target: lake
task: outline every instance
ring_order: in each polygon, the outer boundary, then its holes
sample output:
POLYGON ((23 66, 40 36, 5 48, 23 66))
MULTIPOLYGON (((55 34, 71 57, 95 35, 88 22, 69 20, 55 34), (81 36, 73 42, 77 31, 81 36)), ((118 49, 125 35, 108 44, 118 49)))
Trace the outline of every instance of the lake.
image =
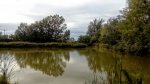
POLYGON ((8 74, 10 71, 10 78, 11 82, 16 82, 19 84, 104 84, 102 83, 108 84, 112 80, 117 83, 120 79, 122 82, 126 82, 127 79, 138 80, 142 80, 143 84, 149 84, 150 80, 150 56, 136 56, 126 55, 112 51, 113 50, 101 49, 94 48, 72 49, 49 49, 41 48, 43 49, 37 48, 30 48, 28 49, 0 49, 0 68, 4 70, 8 70, 8 74), (97 82, 98 83, 93 83, 93 82, 97 82))

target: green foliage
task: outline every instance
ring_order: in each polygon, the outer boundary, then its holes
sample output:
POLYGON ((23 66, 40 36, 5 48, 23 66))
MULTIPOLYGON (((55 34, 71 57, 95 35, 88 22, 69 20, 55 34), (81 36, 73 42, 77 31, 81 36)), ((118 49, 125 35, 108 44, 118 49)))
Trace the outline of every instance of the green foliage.
POLYGON ((90 44, 92 44, 98 42, 98 38, 100 37, 100 33, 99 33, 103 25, 102 25, 104 21, 103 19, 95 19, 91 22, 90 23, 88 27, 87 36, 91 37, 90 38, 90 44))
POLYGON ((86 35, 84 36, 79 36, 78 41, 78 42, 82 43, 89 44, 89 43, 91 39, 89 38, 91 37, 86 35))
POLYGON ((40 21, 36 21, 36 22, 30 25, 29 25, 26 23, 21 23, 19 27, 18 25, 18 28, 15 33, 15 37, 17 40, 24 41, 39 42, 54 42, 65 41, 69 39, 70 37, 70 31, 65 29, 68 27, 66 27, 65 20, 62 16, 56 15, 52 15, 54 16, 49 16, 40 21))
POLYGON ((101 24, 105 21, 102 19, 93 19, 95 20, 91 21, 88 27, 88 30, 85 36, 81 36, 83 35, 79 36, 78 41, 82 43, 85 43, 91 45, 98 42, 99 36, 100 38, 100 33, 99 33, 103 25, 101 24))
POLYGON ((70 39, 70 30, 66 30, 64 33, 62 41, 69 41, 70 39))
POLYGON ((119 22, 119 18, 111 18, 106 22, 108 23, 104 24, 104 26, 101 31, 100 33, 101 35, 99 39, 102 44, 107 44, 112 46, 116 44, 120 41, 120 33, 117 29, 117 25, 119 22))
POLYGON ((129 1, 128 2, 128 6, 127 8, 123 10, 122 15, 122 20, 119 25, 121 34, 122 34, 121 39, 120 45, 119 45, 122 50, 129 52, 139 53, 142 52, 146 52, 148 51, 150 47, 149 48, 150 38, 149 40, 150 34, 147 32, 150 32, 149 28, 150 20, 150 3, 148 2, 146 3, 142 1, 144 0, 131 0, 129 1))

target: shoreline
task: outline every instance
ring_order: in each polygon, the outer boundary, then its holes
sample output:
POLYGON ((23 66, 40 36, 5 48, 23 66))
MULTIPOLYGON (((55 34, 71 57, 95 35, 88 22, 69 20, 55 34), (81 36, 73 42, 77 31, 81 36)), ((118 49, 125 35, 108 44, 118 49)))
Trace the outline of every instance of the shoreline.
POLYGON ((86 44, 80 43, 58 43, 60 42, 56 43, 58 42, 45 43, 41 43, 27 42, 0 42, 0 48, 85 48, 88 46, 86 44))

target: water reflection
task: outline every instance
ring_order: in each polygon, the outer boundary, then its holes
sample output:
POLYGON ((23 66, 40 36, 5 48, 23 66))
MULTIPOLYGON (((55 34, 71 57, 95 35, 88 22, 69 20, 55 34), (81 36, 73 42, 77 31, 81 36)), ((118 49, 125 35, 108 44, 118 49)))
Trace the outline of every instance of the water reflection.
POLYGON ((148 56, 130 56, 126 55, 122 57, 122 62, 123 66, 128 70, 126 71, 130 72, 133 76, 137 77, 141 77, 142 75, 143 83, 144 84, 149 84, 150 80, 150 57, 148 56))
POLYGON ((51 75, 55 77, 60 76, 63 74, 64 70, 64 69, 66 66, 66 62, 69 61, 69 53, 68 51, 62 52, 60 50, 54 51, 53 50, 47 51, 46 50, 41 52, 39 51, 27 51, 16 53, 14 53, 15 56, 18 64, 19 64, 21 68, 27 68, 29 65, 29 67, 34 69, 37 70, 42 71, 43 73, 51 76, 51 75))
MULTIPOLYGON (((42 72, 47 75, 51 77, 56 77, 58 78, 52 80, 50 77, 51 81, 57 80, 55 81, 60 81, 59 84, 61 84, 64 79, 65 79, 66 83, 67 81, 71 83, 72 80, 70 80, 69 81, 69 77, 73 77, 71 79, 75 79, 72 81, 76 82, 74 84, 78 83, 79 84, 84 84, 86 81, 86 84, 137 84, 141 82, 142 80, 143 84, 149 84, 150 74, 150 58, 148 57, 142 57, 123 55, 110 50, 93 48, 89 48, 85 49, 71 50, 65 49, 16 49, 8 50, 10 49, 4 50, 5 49, 0 50, 1 60, 4 61, 4 59, 9 58, 10 62, 12 58, 13 58, 18 65, 20 67, 24 69, 33 69, 33 70, 42 72), (82 69, 84 72, 80 73, 82 69), (78 81, 81 81, 82 78, 82 82, 79 83, 78 81), (79 78, 77 81, 77 77, 79 78), (66 79, 64 78, 63 77, 66 77, 66 79)), ((54 82, 56 83, 51 83, 54 84, 58 84, 58 82, 54 82)))
MULTIPOLYGON (((86 84, 142 84, 143 79, 141 78, 143 78, 142 74, 144 73, 138 72, 134 72, 134 75, 133 72, 129 71, 128 70, 129 67, 135 67, 134 70, 137 70, 137 68, 140 68, 144 66, 134 65, 130 65, 126 66, 126 64, 129 64, 133 62, 133 61, 131 62, 123 57, 125 56, 123 55, 118 53, 110 50, 102 49, 97 50, 93 49, 94 50, 90 49, 86 49, 88 50, 81 51, 80 54, 85 56, 88 62, 89 67, 94 74, 93 79, 89 80, 91 81, 86 82, 86 84), (86 53, 88 54, 83 54, 86 53), (141 75, 136 75, 139 74, 141 75)), ((145 82, 144 84, 149 84, 145 82)), ((138 65, 138 60, 137 63, 138 65)), ((135 58, 134 60, 136 60, 135 58)))
POLYGON ((88 62, 88 65, 89 67, 94 73, 101 72, 102 69, 106 69, 107 71, 113 68, 115 64, 114 64, 116 61, 116 53, 108 52, 107 53, 105 49, 103 49, 99 50, 99 51, 95 49, 85 49, 87 50, 83 50, 79 51, 80 55, 81 55, 85 56, 88 62))
POLYGON ((101 72, 94 74, 93 73, 93 78, 85 82, 85 84, 112 84, 110 83, 109 83, 109 79, 107 71, 106 72, 103 68, 101 71, 101 72))

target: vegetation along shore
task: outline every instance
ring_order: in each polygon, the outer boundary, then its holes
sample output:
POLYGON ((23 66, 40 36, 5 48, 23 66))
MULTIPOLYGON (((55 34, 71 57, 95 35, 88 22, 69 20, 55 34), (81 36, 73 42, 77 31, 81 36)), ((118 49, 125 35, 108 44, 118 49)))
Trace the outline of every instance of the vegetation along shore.
POLYGON ((87 47, 87 45, 82 43, 57 43, 53 42, 49 43, 40 43, 26 42, 0 42, 0 48, 30 48, 34 47, 41 48, 83 48, 87 47))

